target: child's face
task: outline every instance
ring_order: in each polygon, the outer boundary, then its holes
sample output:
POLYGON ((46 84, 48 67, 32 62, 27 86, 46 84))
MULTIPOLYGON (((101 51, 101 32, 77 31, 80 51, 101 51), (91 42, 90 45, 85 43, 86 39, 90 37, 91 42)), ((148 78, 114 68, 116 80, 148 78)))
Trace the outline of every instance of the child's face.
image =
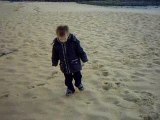
POLYGON ((62 42, 66 42, 68 38, 69 34, 68 32, 65 32, 63 36, 57 35, 59 36, 57 36, 60 41, 62 42))

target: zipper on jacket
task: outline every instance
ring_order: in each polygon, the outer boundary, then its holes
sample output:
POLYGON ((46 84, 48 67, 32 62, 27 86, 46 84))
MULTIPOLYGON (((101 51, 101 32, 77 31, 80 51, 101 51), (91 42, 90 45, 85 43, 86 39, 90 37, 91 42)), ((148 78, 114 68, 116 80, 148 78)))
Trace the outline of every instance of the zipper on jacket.
MULTIPOLYGON (((64 49, 65 47, 64 51, 65 49, 65 54, 67 54, 66 49, 66 44, 64 44, 64 49)), ((69 65, 67 63, 66 61, 66 63, 68 67, 68 72, 70 73, 69 65)))
POLYGON ((68 64, 67 63, 65 53, 66 55, 66 47, 64 42, 62 45, 61 43, 63 51, 64 59, 66 65, 66 69, 69 74, 70 72, 70 71, 68 67, 68 64))

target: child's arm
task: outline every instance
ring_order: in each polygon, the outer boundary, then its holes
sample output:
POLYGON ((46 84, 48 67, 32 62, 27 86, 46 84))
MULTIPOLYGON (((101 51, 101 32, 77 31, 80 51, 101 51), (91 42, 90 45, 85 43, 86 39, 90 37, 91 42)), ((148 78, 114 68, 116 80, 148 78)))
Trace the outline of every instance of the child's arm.
POLYGON ((83 63, 87 62, 88 60, 87 56, 80 44, 80 42, 75 36, 76 40, 76 43, 77 47, 76 45, 77 51, 83 63))
POLYGON ((52 54, 52 66, 57 66, 58 64, 59 58, 58 51, 56 49, 54 44, 53 43, 52 54))

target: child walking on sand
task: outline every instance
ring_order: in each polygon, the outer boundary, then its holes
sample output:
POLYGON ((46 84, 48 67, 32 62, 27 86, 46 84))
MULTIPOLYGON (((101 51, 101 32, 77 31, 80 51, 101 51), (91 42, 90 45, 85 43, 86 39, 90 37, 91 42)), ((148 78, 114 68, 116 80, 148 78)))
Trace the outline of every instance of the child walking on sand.
POLYGON ((81 72, 82 68, 81 61, 84 63, 88 61, 87 55, 86 54, 80 44, 80 42, 74 35, 69 32, 69 27, 66 25, 61 25, 57 27, 56 31, 57 37, 53 40, 52 57, 52 66, 56 66, 58 65, 58 61, 60 61, 60 63, 59 63, 61 71, 64 73, 65 81, 65 85, 67 86, 66 95, 67 97, 75 92, 75 89, 72 82, 74 78, 75 82, 75 86, 81 91, 85 90, 84 89, 82 82, 81 83, 82 76, 81 72))

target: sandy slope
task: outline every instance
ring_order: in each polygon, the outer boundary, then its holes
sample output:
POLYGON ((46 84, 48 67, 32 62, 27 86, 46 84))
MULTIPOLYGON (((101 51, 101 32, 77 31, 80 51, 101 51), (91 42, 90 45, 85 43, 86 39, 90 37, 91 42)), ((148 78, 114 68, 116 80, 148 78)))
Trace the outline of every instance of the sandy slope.
POLYGON ((160 15, 156 14, 146 14, 151 11, 147 9, 139 12, 127 12, 123 10, 113 8, 113 11, 103 7, 86 5, 79 5, 75 3, 16 3, 0 2, 0 74, 0 119, 3 120, 160 120, 160 113, 160 56, 160 15), (83 92, 76 91, 75 95, 68 97, 64 95, 66 87, 64 85, 64 80, 63 75, 57 66, 58 73, 55 75, 52 74, 51 61, 51 50, 52 46, 50 44, 55 36, 54 32, 57 25, 62 24, 64 23, 69 25, 72 32, 80 39, 82 44, 87 52, 90 60, 84 67, 83 74, 83 80, 86 90, 83 92), (10 54, 3 55, 8 52, 10 54))

